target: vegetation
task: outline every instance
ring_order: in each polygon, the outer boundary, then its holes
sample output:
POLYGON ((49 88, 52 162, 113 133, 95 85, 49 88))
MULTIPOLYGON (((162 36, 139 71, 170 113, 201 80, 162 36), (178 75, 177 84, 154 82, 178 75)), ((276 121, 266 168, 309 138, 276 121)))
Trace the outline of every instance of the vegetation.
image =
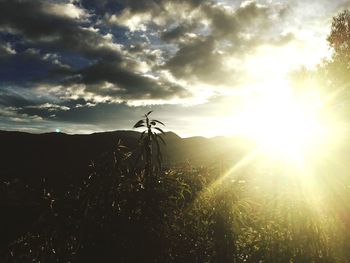
MULTIPOLYGON (((45 183, 33 192, 39 196, 41 215, 29 229, 15 240, 2 254, 2 262, 266 262, 270 263, 315 262, 349 262, 350 254, 350 197, 348 173, 339 176, 333 168, 319 164, 317 176, 304 181, 292 176, 286 176, 286 167, 251 165, 234 166, 223 169, 221 164, 194 167, 187 163, 173 168, 162 167, 161 144, 165 143, 162 137, 163 130, 157 126, 165 124, 150 118, 151 111, 133 127, 146 129, 141 133, 138 149, 130 149, 119 141, 113 151, 102 156, 100 160, 91 164, 91 172, 83 181, 68 186, 60 195, 46 188, 45 183)), ((349 11, 345 11, 334 19, 329 41, 335 51, 333 59, 320 66, 316 72, 299 72, 298 79, 317 76, 328 90, 341 85, 333 70, 341 70, 341 77, 349 71, 349 30, 350 18, 349 11)), ((1 193, 5 200, 9 188, 2 184, 1 193)), ((343 88, 348 80, 344 77, 341 81, 343 88)), ((347 86, 340 91, 347 92, 347 86)))

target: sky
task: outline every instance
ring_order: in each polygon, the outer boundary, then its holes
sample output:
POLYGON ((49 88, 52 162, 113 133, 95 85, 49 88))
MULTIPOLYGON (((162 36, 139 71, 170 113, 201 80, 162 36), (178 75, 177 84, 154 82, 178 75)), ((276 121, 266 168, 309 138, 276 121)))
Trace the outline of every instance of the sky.
POLYGON ((153 110, 152 116, 166 123, 165 130, 170 130, 184 137, 193 136, 213 136, 233 134, 237 128, 235 124, 237 113, 247 106, 252 94, 271 91, 271 87, 278 88, 288 77, 289 73, 301 67, 312 68, 332 53, 326 42, 333 16, 350 6, 350 1, 335 0, 247 1, 224 0, 57 0, 0 0, 0 130, 17 130, 38 133, 60 131, 67 133, 88 133, 124 129, 130 129, 146 112, 153 110))

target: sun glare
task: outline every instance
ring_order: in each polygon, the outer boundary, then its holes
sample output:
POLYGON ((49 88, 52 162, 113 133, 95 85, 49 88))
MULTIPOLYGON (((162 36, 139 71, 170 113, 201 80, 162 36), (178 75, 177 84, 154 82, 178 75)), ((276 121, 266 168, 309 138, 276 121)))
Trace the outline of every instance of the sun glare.
POLYGON ((266 92, 266 88, 263 95, 259 95, 248 100, 245 107, 240 114, 239 119, 240 134, 248 137, 256 142, 263 153, 268 156, 290 162, 304 162, 313 158, 329 145, 332 139, 335 135, 334 125, 331 123, 330 114, 326 112, 323 106, 321 97, 317 93, 307 94, 298 97, 294 95, 291 88, 284 82, 278 82, 270 86, 266 92))

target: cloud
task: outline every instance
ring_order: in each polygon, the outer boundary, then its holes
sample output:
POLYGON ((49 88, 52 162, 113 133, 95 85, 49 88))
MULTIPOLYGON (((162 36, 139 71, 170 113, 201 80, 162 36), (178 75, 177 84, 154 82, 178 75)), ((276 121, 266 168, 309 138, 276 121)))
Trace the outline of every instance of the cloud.
POLYGON ((259 33, 259 30, 266 28, 270 24, 271 20, 270 16, 271 16, 273 11, 271 6, 258 5, 257 3, 253 2, 249 2, 236 9, 228 8, 224 6, 216 5, 207 5, 202 8, 204 13, 210 21, 212 28, 212 35, 219 38, 224 38, 228 39, 235 40, 239 39, 240 34, 246 32, 253 34, 259 33))
POLYGON ((28 106, 25 108, 36 109, 46 109, 50 112, 57 111, 59 110, 66 111, 70 110, 70 108, 66 106, 59 105, 50 103, 46 103, 38 105, 32 106, 34 105, 28 106))
POLYGON ((152 22, 152 17, 150 13, 141 13, 133 14, 130 9, 126 9, 126 10, 121 13, 123 14, 118 15, 114 15, 114 14, 108 17, 108 21, 109 23, 127 27, 132 32, 137 30, 140 31, 146 31, 147 29, 146 25, 145 24, 150 22, 151 20, 152 22))
MULTIPOLYGON (((0 29, 9 33, 22 35, 27 43, 33 46, 41 47, 57 51, 67 51, 76 52, 84 56, 92 58, 111 58, 117 60, 121 60, 120 47, 101 34, 93 27, 84 26, 79 19, 75 19, 74 17, 57 12, 59 9, 59 4, 52 5, 48 2, 41 1, 17 0, 2 0, 0 12, 0 29)), ((62 6, 61 8, 67 8, 62 6)))
MULTIPOLYGON (((56 122, 65 125, 77 123, 86 129, 108 129, 116 120, 126 126, 128 118, 138 118, 150 105, 157 109, 161 109, 172 116, 177 115, 171 111, 187 112, 181 104, 210 104, 211 97, 226 94, 243 86, 252 76, 247 77, 247 61, 257 56, 260 47, 276 48, 281 49, 303 39, 293 27, 295 12, 295 8, 301 8, 299 1, 237 1, 215 0, 60 0, 0 0, 0 106, 3 111, 2 122, 12 125, 15 119, 19 120, 27 117, 38 130, 44 127, 52 127, 56 122), (115 116, 122 113, 122 117, 115 116)), ((190 110, 200 115, 200 110, 196 111, 194 105, 190 110)))
POLYGON ((111 13, 107 13, 105 16, 107 23, 126 27, 131 31, 145 31, 151 29, 167 28, 169 25, 186 20, 188 22, 196 17, 197 11, 202 2, 207 2, 205 1, 198 0, 191 1, 181 0, 177 1, 161 0, 153 1, 155 0, 130 1, 128 0, 124 1, 119 1, 125 7, 122 11, 115 14, 111 13))
MULTIPOLYGON (((208 1, 179 1, 175 3, 171 1, 117 1, 124 8, 115 14, 106 14, 110 23, 126 24, 130 31, 147 30, 149 24, 153 25, 159 40, 175 44, 172 48, 161 43, 160 48, 154 48, 154 41, 146 45, 136 43, 128 48, 123 44, 117 42, 116 34, 108 33, 92 21, 93 16, 83 4, 79 6, 72 3, 56 3, 40 1, 3 0, 3 7, 0 12, 0 23, 2 30, 23 37, 23 42, 36 48, 46 50, 47 54, 43 58, 58 66, 50 69, 46 76, 55 76, 61 80, 55 83, 71 90, 75 87, 103 97, 107 100, 157 99, 180 98, 193 95, 183 85, 162 76, 161 70, 167 69, 176 78, 192 82, 197 81, 213 84, 232 84, 239 79, 240 71, 225 67, 225 59, 244 48, 249 49, 259 41, 253 33, 249 33, 254 27, 257 32, 271 23, 272 9, 252 2, 233 10, 208 1), (62 62, 68 52, 86 58, 88 62, 77 70, 69 60, 62 62), (254 35, 247 37, 248 33, 254 35), (140 49, 137 53, 136 46, 140 49)), ((109 6, 106 1, 99 6, 109 6)), ((40 80, 39 84, 45 84, 49 82, 40 80)))
POLYGON ((2 58, 4 58, 8 57, 12 55, 15 55, 16 53, 15 49, 12 47, 11 43, 6 42, 2 41, 0 41, 0 62, 2 58))
POLYGON ((25 113, 18 113, 18 109, 17 109, 13 107, 0 107, 0 119, 4 118, 10 120, 8 121, 19 123, 29 123, 33 121, 37 121, 41 122, 43 120, 40 116, 36 115, 29 115, 25 113))
POLYGON ((197 37, 197 34, 190 32, 197 26, 193 24, 189 24, 183 23, 185 24, 177 25, 176 27, 167 29, 162 32, 161 34, 161 38, 163 41, 170 42, 178 43, 189 42, 197 37))
POLYGON ((46 12, 49 14, 54 14, 54 15, 67 17, 73 19, 83 20, 87 20, 90 16, 88 12, 84 9, 80 8, 77 6, 71 3, 59 3, 61 4, 55 3, 46 4, 48 5, 44 7, 44 12, 46 12))
POLYGON ((5 88, 6 87, 1 87, 0 92, 0 106, 3 107, 12 107, 17 108, 32 104, 30 97, 25 91, 27 91, 24 89, 22 93, 19 88, 11 87, 5 88))
POLYGON ((226 67, 223 66, 223 61, 226 57, 215 50, 216 40, 210 37, 203 39, 199 39, 192 43, 183 46, 177 52, 166 64, 165 68, 169 69, 176 77, 181 78, 199 80, 206 83, 219 84, 217 82, 230 81, 232 72, 226 71, 226 67))
MULTIPOLYGON (((103 33, 91 23, 90 25, 85 25, 90 16, 86 10, 71 3, 55 3, 40 1, 34 1, 2 0, 2 7, 0 11, 0 30, 16 35, 22 36, 24 43, 38 49, 42 49, 52 52, 44 54, 40 62, 50 62, 57 65, 41 77, 46 78, 49 74, 58 75, 62 80, 56 84, 69 88, 77 84, 84 86, 84 90, 102 96, 108 96, 111 100, 128 99, 150 99, 188 96, 190 94, 186 89, 164 79, 154 79, 143 75, 137 71, 137 66, 141 66, 142 62, 130 60, 123 49, 123 45, 116 42, 113 35, 109 33, 103 33), (89 62, 80 69, 69 68, 69 61, 64 65, 59 61, 57 53, 64 54, 68 52, 87 58, 89 62), (112 85, 103 85, 107 83, 112 85)), ((38 85, 49 82, 38 78, 38 85)), ((38 72, 31 72, 30 76, 36 76, 36 73, 42 74, 38 68, 38 72)), ((32 58, 31 64, 39 65, 38 61, 34 62, 32 58)), ((51 69, 47 65, 41 68, 51 69)), ((143 67, 147 67, 147 63, 144 62, 143 67)), ((25 67, 30 68, 27 62, 25 67)), ((15 59, 20 60, 19 55, 15 59)), ((15 74, 6 74, 12 76, 15 74)), ((15 79, 7 79, 10 81, 15 79)))
POLYGON ((293 38, 291 34, 280 36, 281 32, 274 32, 271 35, 271 29, 274 28, 274 23, 280 22, 284 13, 285 7, 280 7, 259 5, 254 2, 249 2, 235 9, 220 5, 214 4, 206 4, 201 6, 201 16, 203 20, 207 21, 208 29, 200 34, 193 23, 190 27, 181 24, 173 30, 163 33, 162 38, 169 41, 174 41, 171 39, 186 39, 178 44, 179 48, 175 54, 165 63, 164 67, 174 74, 177 78, 218 85, 222 84, 230 87, 238 85, 241 82, 243 75, 241 68, 234 68, 227 65, 226 61, 234 59, 243 61, 245 56, 251 52, 254 52, 255 47, 264 44, 284 45, 293 38), (192 33, 194 37, 190 38, 183 38, 184 35, 192 33))
MULTIPOLYGON (((150 11, 153 12, 158 11, 164 8, 166 5, 171 3, 173 1, 167 0, 140 0, 136 1, 132 0, 119 0, 118 3, 119 3, 123 6, 127 7, 134 13, 138 13, 150 11)), ((201 3, 208 2, 207 0, 180 0, 176 2, 183 4, 187 4, 193 8, 199 6, 201 3)))

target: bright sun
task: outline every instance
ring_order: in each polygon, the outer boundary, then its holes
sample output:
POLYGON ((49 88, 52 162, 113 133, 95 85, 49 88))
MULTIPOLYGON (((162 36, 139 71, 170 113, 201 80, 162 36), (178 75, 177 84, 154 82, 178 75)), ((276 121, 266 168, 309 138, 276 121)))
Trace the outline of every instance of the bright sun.
POLYGON ((313 157, 330 144, 335 136, 334 125, 330 116, 324 109, 321 96, 316 92, 305 93, 301 96, 297 97, 288 86, 284 82, 280 82, 269 87, 268 91, 255 97, 254 99, 250 98, 239 115, 239 125, 240 133, 254 140, 258 145, 264 154, 290 162, 303 161, 309 157, 313 157))

